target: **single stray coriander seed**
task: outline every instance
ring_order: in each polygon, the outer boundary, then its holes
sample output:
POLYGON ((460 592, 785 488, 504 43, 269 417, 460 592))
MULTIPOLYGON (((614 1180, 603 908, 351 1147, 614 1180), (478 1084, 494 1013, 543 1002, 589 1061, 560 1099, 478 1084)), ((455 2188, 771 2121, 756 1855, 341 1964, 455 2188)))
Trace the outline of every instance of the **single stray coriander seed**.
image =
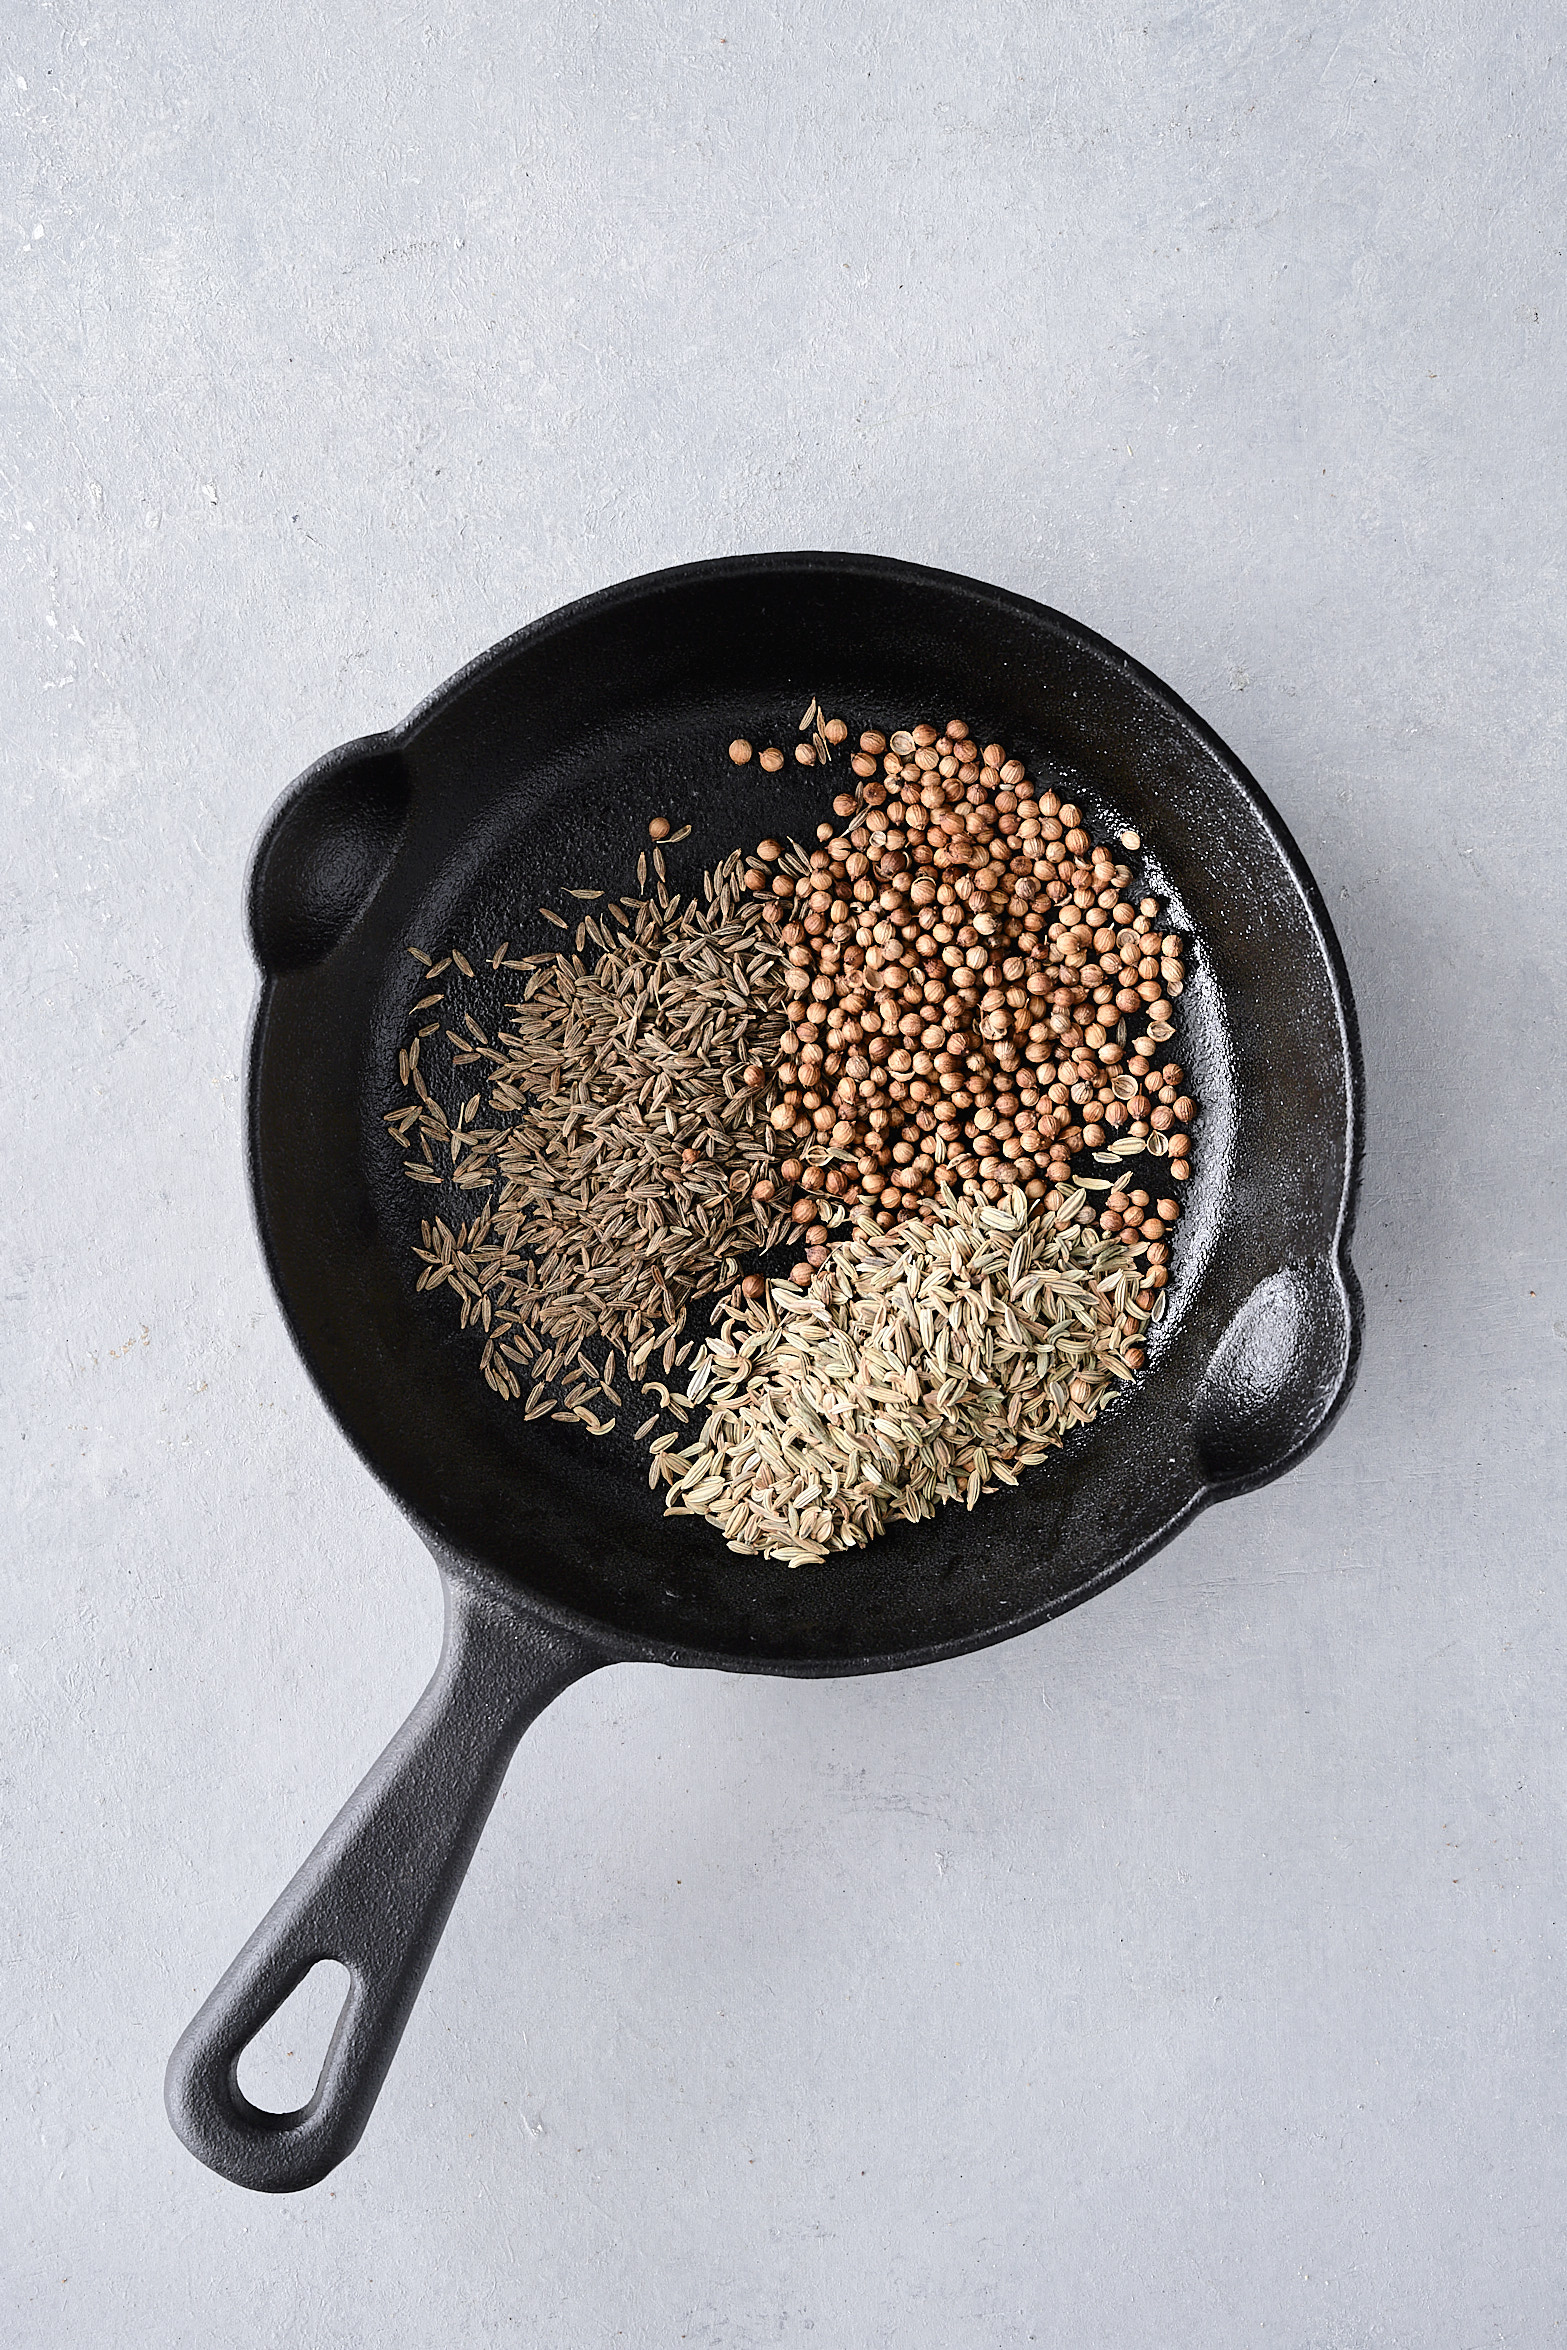
POLYGON ((668 837, 671 827, 668 819, 660 816, 649 821, 648 830, 650 837, 655 841, 661 841, 668 837))
POLYGON ((743 738, 737 738, 729 744, 729 758, 735 765, 742 765, 749 763, 753 755, 751 743, 743 738))

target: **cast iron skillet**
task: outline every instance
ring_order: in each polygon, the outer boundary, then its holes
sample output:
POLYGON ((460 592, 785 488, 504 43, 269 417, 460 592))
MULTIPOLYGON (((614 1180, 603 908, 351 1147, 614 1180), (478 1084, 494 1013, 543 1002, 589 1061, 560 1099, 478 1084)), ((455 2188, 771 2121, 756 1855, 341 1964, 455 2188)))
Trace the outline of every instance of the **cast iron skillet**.
MULTIPOLYGON (((1125 655, 1063 615, 971 580, 866 556, 804 553, 702 563, 634 581, 568 606, 480 658, 396 731, 345 746, 310 769, 269 819, 250 876, 250 925, 262 976, 250 1060, 248 1153, 263 1247, 294 1340, 342 1429, 428 1542, 446 1586, 446 1637, 435 1675, 411 1716, 187 2029, 170 2060, 166 2097, 175 2129, 198 2158, 237 2184, 280 2192, 316 2183, 357 2144, 517 1738, 544 1706, 577 1677, 620 1659, 798 1675, 863 1673, 929 1663, 1035 1627, 1127 1574, 1207 1503, 1276 1477, 1321 1436, 1352 1381, 1360 1310, 1347 1250, 1359 1144, 1361 1070, 1347 976, 1318 892, 1280 821, 1238 761, 1176 696, 1125 655), (835 782, 788 764, 776 778, 726 760, 731 735, 789 745, 812 693, 859 728, 959 715, 1083 803, 1099 835, 1134 825, 1146 840, 1142 869, 1193 944, 1177 1045, 1202 1121, 1166 1312, 1141 1379, 1058 1456, 971 1514, 951 1506, 827 1567, 796 1572, 730 1555, 703 1522, 663 1519, 625 1430, 605 1439, 522 1417, 487 1390, 446 1295, 416 1297, 411 1243, 433 1195, 406 1181, 381 1123, 421 975, 406 946, 533 949, 558 940, 531 910, 574 885, 626 887, 651 813, 694 826, 675 879, 771 831, 811 839, 835 782), (236 2085, 240 2052, 315 1962, 341 1960, 351 1986, 313 2098, 289 2115, 258 2111, 236 2085)), ((517 983, 504 972, 477 1000, 496 1010, 517 983)))

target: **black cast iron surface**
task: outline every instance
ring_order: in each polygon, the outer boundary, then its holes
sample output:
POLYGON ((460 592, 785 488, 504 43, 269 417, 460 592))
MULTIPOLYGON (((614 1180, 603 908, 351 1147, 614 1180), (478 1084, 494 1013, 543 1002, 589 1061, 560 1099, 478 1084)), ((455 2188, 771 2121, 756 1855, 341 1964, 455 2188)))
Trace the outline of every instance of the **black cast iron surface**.
MULTIPOLYGON (((1348 980, 1319 895, 1288 835, 1251 778, 1204 724, 1135 662, 1064 616, 980 583, 875 558, 802 553, 700 564, 630 583, 564 609, 486 654, 393 733, 350 745, 310 769, 272 815, 252 867, 250 928, 262 973, 250 1066, 250 1170, 263 1248, 295 1341, 340 1426, 430 1543, 448 1583, 448 1646, 420 1707, 201 2011, 170 2061, 169 2110, 187 2145, 227 2177, 266 2189, 311 2184, 357 2141, 516 1737, 558 1688, 593 1666, 625 1657, 804 1675, 891 1669, 955 1655, 1043 1622, 1129 1572, 1206 1503, 1277 1476, 1321 1436, 1350 1386, 1358 1340, 1358 1299, 1346 1254, 1360 1143, 1360 1066, 1348 980), (412 1246, 433 1195, 407 1181, 382 1125, 422 974, 406 947, 533 950, 559 941, 534 910, 574 886, 628 887, 652 813, 694 828, 670 862, 676 886, 770 832, 812 839, 839 777, 729 764, 731 735, 789 745, 812 693, 858 729, 960 715, 1083 806, 1096 836, 1141 832, 1140 872, 1193 943, 1175 1047, 1203 1116, 1164 1318, 1133 1388, 1012 1492, 889 1534, 827 1567, 796 1572, 732 1556, 703 1522, 664 1519, 624 1425, 609 1439, 522 1417, 488 1390, 444 1293, 417 1297, 412 1246), (241 2049, 318 1957, 342 1959, 352 1988, 314 2100, 299 2116, 260 2115, 234 2078, 241 2049)), ((478 958, 462 1003, 486 1021, 516 989, 478 958)))

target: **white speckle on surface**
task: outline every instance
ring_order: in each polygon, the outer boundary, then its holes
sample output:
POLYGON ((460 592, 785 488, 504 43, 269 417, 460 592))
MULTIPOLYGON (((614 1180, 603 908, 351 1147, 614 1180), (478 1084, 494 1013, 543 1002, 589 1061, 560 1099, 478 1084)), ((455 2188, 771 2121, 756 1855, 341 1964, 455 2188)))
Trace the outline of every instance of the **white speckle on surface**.
POLYGON ((23 48, 11 238, 27 280, 4 337, 7 951, 6 1570, 0 1836, 7 1874, 0 2331, 29 2350, 489 2345, 950 2350, 1030 2339, 1113 2350, 1547 2343, 1567 2304, 1560 2029, 1567 1685, 1560 1491, 1567 1371, 1552 1036, 1564 983, 1563 178, 1560 12, 1358 0, 1334 13, 761 5, 398 9, 102 5, 23 48), (825 545, 875 549, 1001 582, 1075 614, 1165 679, 1225 734, 1301 844, 1340 926, 1366 1046, 1370 1146, 1355 1249, 1367 1310, 1359 1388, 1329 1440, 1287 1479, 1209 1512, 1137 1575, 1035 1636, 913 1675, 814 1684, 621 1667, 571 1689, 524 1739, 358 2153, 305 2197, 251 2198, 204 2173, 166 2126, 161 2075, 173 2039, 422 1688, 440 1640, 437 1582, 417 1538, 333 1430, 285 1336, 252 1233, 243 1180, 246 861, 276 794, 324 750, 394 722, 465 661, 522 624, 614 579, 723 551, 825 545))

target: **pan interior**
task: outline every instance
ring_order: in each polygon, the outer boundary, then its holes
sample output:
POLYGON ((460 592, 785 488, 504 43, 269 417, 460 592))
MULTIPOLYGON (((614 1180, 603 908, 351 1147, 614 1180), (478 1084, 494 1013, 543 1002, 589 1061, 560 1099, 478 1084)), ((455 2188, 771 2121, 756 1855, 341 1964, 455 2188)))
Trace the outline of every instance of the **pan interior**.
MULTIPOLYGON (((1336 968, 1311 894, 1259 800, 1204 728, 1131 664, 1059 616, 968 583, 854 559, 800 558, 698 568, 595 598, 501 648, 391 742, 400 796, 397 846, 338 944, 266 981, 255 1034, 251 1137, 258 1208, 272 1269, 305 1358, 356 1445, 443 1551, 500 1573, 524 1593, 603 1628, 622 1649, 789 1670, 830 1670, 971 1646, 1066 1607, 1134 1563, 1204 1491, 1193 1404, 1215 1350, 1247 1298, 1283 1268, 1332 1257, 1347 1180, 1352 1086, 1336 968), (420 1218, 470 1216, 480 1196, 409 1183, 381 1118, 402 1097, 395 1063, 423 977, 405 949, 463 947, 479 974, 459 998, 491 1034, 518 981, 486 960, 503 939, 514 956, 562 943, 537 907, 571 908, 570 887, 631 888, 652 814, 693 830, 669 856, 673 886, 697 887, 704 866, 771 833, 811 841, 847 773, 732 766, 725 749, 734 734, 791 749, 811 695, 858 730, 960 716, 1085 807, 1096 838, 1136 827, 1146 845, 1135 867, 1193 943, 1175 1045, 1203 1114, 1165 1315, 1140 1380, 1019 1487, 803 1571, 732 1555, 703 1523, 665 1519, 630 1431, 653 1407, 630 1392, 609 1438, 522 1416, 487 1390, 450 1292, 415 1295, 420 1218)), ((451 1076, 440 1036, 425 1046, 431 1086, 452 1106, 482 1072, 451 1076)))

